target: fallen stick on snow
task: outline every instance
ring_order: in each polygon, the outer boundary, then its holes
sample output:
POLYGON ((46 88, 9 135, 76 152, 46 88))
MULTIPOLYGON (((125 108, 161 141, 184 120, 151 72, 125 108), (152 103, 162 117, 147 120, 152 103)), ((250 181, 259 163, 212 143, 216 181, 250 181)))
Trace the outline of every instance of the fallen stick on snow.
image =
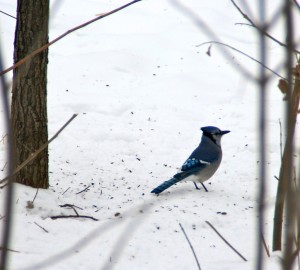
POLYGON ((91 216, 79 215, 71 215, 63 216, 65 215, 60 215, 58 216, 51 216, 50 218, 54 220, 56 219, 69 218, 86 218, 91 219, 95 221, 97 221, 99 220, 91 216))
POLYGON ((75 194, 77 195, 81 193, 89 191, 89 188, 92 186, 90 185, 88 186, 79 192, 75 194))
POLYGON ((48 233, 50 232, 43 227, 38 224, 39 223, 34 222, 34 224, 43 230, 44 232, 48 233))
POLYGON ((205 221, 216 233, 231 249, 245 261, 247 261, 247 259, 242 255, 227 241, 215 228, 209 221, 205 221))
POLYGON ((190 246, 194 256, 199 270, 201 270, 200 264, 197 258, 196 254, 192 245, 182 225, 181 224, 180 222, 179 225, 185 237, 188 242, 188 243, 190 246))
POLYGON ((75 213, 75 215, 65 215, 51 216, 50 218, 54 220, 56 219, 69 218, 86 218, 91 219, 95 221, 97 221, 99 220, 91 216, 81 215, 80 216, 75 208, 77 208, 81 210, 83 209, 79 207, 71 204, 63 204, 65 205, 60 205, 60 207, 68 207, 72 209, 75 213))

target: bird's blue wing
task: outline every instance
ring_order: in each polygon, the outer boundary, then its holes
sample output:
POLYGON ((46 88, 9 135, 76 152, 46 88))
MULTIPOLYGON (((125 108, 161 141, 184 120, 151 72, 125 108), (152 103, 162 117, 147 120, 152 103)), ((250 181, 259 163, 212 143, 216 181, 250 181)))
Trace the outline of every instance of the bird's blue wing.
POLYGON ((212 163, 204 160, 194 158, 190 158, 185 161, 186 162, 182 165, 181 170, 182 171, 188 171, 196 169, 198 169, 198 170, 206 167, 212 163))
POLYGON ((208 166, 211 163, 202 160, 193 158, 189 158, 182 166, 181 168, 181 172, 178 173, 174 175, 174 178, 179 179, 183 179, 193 174, 195 174, 208 166))

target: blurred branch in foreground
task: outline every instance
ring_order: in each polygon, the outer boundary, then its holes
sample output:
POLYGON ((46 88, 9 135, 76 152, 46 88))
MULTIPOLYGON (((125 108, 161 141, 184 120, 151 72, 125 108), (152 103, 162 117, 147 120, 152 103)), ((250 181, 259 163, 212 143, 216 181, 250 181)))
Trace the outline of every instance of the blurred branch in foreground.
MULTIPOLYGON (((12 183, 12 179, 11 177, 6 180, 8 180, 6 192, 4 200, 4 211, 5 221, 1 235, 2 239, 1 240, 1 247, 2 251, 0 256, 0 269, 4 270, 7 269, 8 256, 10 236, 11 234, 12 221, 13 199, 13 189, 14 187, 12 183)), ((7 84, 6 79, 5 81, 5 76, 0 76, 0 90, 1 98, 3 105, 3 109, 4 126, 6 134, 10 143, 11 139, 10 111, 9 94, 7 84)), ((11 175, 13 168, 13 149, 11 144, 9 143, 8 148, 7 154, 8 174, 11 175)), ((3 59, 2 55, 1 46, 0 47, 0 68, 2 71, 3 63, 3 59)))

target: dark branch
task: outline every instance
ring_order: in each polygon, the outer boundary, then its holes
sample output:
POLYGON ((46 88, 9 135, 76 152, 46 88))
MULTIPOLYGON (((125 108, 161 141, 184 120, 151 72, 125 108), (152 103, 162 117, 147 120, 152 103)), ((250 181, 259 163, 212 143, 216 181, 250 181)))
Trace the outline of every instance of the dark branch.
POLYGON ((140 0, 135 0, 111 11, 103 14, 100 16, 87 22, 80 25, 69 30, 63 34, 46 44, 29 54, 25 57, 16 63, 12 66, 2 71, 0 71, 0 76, 18 67, 36 55, 47 49, 50 46, 73 32, 85 27, 97 21, 115 13, 123 9, 124 9, 133 4, 142 1, 140 0))
POLYGON ((82 210, 84 209, 82 208, 72 204, 66 204, 62 205, 58 205, 63 208, 68 207, 73 209, 76 208, 82 210))
POLYGON ((0 13, 2 13, 12 18, 16 19, 17 18, 7 13, 0 10, 0 13))
POLYGON ((39 189, 37 188, 35 195, 32 201, 32 205, 33 204, 37 196, 39 189))
MULTIPOLYGON (((255 28, 260 32, 264 34, 267 37, 276 43, 283 47, 288 48, 288 45, 280 41, 272 36, 268 33, 262 28, 255 24, 240 8, 235 2, 236 1, 232 0, 231 1, 235 7, 243 17, 245 19, 255 28)), ((292 52, 293 51, 298 54, 300 54, 300 52, 294 48, 292 48, 292 52)))
POLYGON ((198 45, 196 46, 199 47, 208 44, 218 44, 229 48, 247 57, 257 63, 261 65, 266 69, 268 70, 275 75, 285 80, 287 79, 285 78, 265 65, 261 62, 247 54, 237 49, 236 48, 224 43, 216 41, 208 41, 210 42, 205 42, 198 45))
POLYGON ((205 221, 216 233, 233 251, 245 261, 247 261, 247 259, 243 256, 228 242, 214 227, 209 221, 205 221))
POLYGON ((91 186, 91 185, 87 186, 86 188, 81 191, 75 194, 77 195, 84 192, 88 191, 91 186))
POLYGON ((97 221, 99 220, 91 216, 79 215, 67 215, 69 216, 60 215, 58 216, 51 216, 50 218, 54 220, 56 219, 71 218, 84 218, 91 219, 95 221, 97 221))
POLYGON ((71 218, 86 218, 91 219, 95 221, 97 221, 99 220, 91 216, 81 215, 80 216, 75 208, 77 208, 81 210, 83 210, 83 209, 79 207, 72 204, 65 204, 63 205, 58 205, 63 208, 68 208, 66 207, 73 209, 75 213, 75 215, 64 215, 52 216, 49 218, 54 219, 71 218))
POLYGON ((48 233, 50 232, 43 227, 38 224, 39 223, 34 222, 35 226, 36 225, 44 231, 44 232, 48 233))
POLYGON ((17 253, 20 253, 20 251, 18 251, 7 248, 0 247, 0 251, 5 251, 3 250, 17 253))
POLYGON ((253 25, 246 23, 235 23, 235 25, 241 25, 244 26, 242 25, 253 27, 253 25))
POLYGON ((61 194, 63 195, 71 188, 69 187, 61 194))
MULTIPOLYGON (((33 160, 46 148, 47 148, 50 143, 57 138, 60 133, 69 125, 78 114, 74 114, 63 126, 49 141, 44 144, 35 152, 29 155, 29 157, 23 162, 14 170, 12 174, 6 177, 0 181, 0 184, 4 182, 15 175, 23 168, 29 163, 33 160)), ((5 185, 1 187, 2 189, 5 185)))

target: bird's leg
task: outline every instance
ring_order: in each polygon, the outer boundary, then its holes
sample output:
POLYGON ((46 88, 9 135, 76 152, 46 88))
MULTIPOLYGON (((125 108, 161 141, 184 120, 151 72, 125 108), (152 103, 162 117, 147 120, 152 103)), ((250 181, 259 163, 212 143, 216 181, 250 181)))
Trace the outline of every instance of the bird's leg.
POLYGON ((207 188, 205 186, 202 182, 200 182, 203 187, 204 188, 206 192, 208 192, 207 188))
MULTIPOLYGON (((205 190, 207 192, 208 192, 207 188, 205 186, 202 182, 200 182, 202 186, 205 190)), ((193 182, 195 186, 196 189, 199 190, 201 189, 197 186, 196 182, 193 182)))
POLYGON ((193 182, 195 186, 196 189, 199 190, 201 189, 197 186, 196 182, 193 182))

